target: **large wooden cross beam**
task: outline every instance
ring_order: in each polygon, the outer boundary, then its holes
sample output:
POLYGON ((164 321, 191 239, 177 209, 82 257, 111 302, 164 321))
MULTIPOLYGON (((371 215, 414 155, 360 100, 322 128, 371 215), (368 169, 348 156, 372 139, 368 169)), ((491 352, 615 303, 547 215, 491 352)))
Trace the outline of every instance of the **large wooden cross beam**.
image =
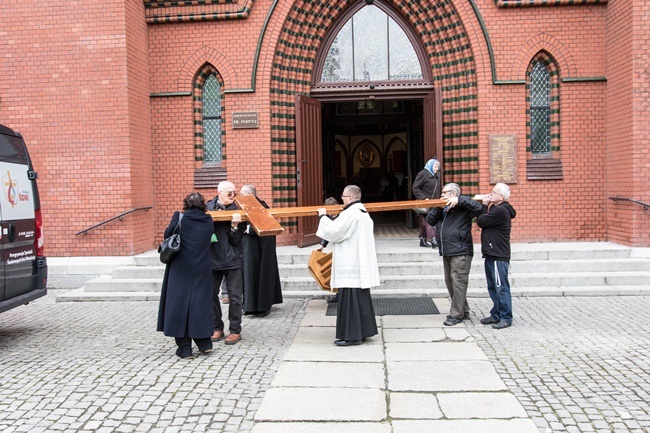
MULTIPOLYGON (((338 214, 343 211, 344 205, 290 207, 265 209, 254 196, 237 196, 235 202, 242 210, 224 211, 208 211, 214 221, 231 221, 234 214, 241 214, 242 221, 248 221, 259 236, 269 236, 282 234, 284 229, 277 220, 283 218, 313 216, 318 216, 317 208, 325 208, 328 214, 338 214)), ((433 199, 431 200, 420 200, 385 202, 371 203, 363 203, 368 212, 379 212, 434 207, 443 207, 447 204, 443 199, 433 199)))

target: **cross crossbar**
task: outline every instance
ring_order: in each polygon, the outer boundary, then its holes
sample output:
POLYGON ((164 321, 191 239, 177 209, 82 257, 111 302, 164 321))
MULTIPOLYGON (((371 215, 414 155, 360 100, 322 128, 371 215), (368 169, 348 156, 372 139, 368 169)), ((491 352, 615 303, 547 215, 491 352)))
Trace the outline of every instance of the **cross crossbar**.
MULTIPOLYGON (((234 214, 240 214, 242 221, 248 221, 259 236, 270 236, 284 233, 284 228, 279 224, 278 219, 295 217, 318 216, 318 208, 325 208, 328 214, 339 214, 345 209, 343 205, 289 207, 265 209, 254 196, 238 196, 234 202, 242 209, 226 211, 208 211, 214 222, 231 221, 234 214)), ((417 200, 370 203, 363 203, 368 212, 378 212, 413 209, 418 208, 441 207, 447 206, 445 200, 439 199, 417 200)))

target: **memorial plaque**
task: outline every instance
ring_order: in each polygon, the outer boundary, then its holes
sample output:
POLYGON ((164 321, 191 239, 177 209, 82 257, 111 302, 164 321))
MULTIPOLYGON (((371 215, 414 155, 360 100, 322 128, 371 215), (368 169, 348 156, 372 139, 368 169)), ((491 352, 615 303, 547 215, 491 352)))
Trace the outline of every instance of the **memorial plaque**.
POLYGON ((232 125, 233 129, 259 128, 258 113, 256 112, 241 112, 239 113, 233 113, 232 118, 232 125))
POLYGON ((500 183, 513 184, 517 183, 517 162, 516 135, 489 135, 490 172, 490 184, 500 183))

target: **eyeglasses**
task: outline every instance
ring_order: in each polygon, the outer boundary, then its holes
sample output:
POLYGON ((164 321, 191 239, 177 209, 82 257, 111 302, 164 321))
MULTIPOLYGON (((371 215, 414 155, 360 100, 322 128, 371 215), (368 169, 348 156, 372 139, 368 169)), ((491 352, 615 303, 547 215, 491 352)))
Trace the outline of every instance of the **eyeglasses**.
POLYGON ((230 197, 234 197, 238 194, 234 191, 222 191, 220 192, 230 197))
POLYGON ((341 195, 341 198, 345 198, 346 197, 350 198, 352 196, 346 195, 341 195))
POLYGON ((500 193, 493 190, 490 194, 495 195, 501 195, 500 193))
POLYGON ((446 194, 451 193, 454 191, 448 190, 444 190, 440 193, 442 194, 446 194))

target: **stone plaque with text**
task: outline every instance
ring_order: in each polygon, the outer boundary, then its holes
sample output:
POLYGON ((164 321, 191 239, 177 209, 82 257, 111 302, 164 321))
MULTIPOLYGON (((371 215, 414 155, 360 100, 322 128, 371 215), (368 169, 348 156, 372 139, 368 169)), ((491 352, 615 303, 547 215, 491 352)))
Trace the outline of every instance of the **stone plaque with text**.
POLYGON ((490 173, 490 184, 502 183, 511 184, 517 183, 517 167, 516 134, 510 135, 489 135, 490 173))
POLYGON ((258 113, 256 112, 240 112, 238 113, 233 113, 232 118, 232 125, 233 129, 259 128, 258 113))

